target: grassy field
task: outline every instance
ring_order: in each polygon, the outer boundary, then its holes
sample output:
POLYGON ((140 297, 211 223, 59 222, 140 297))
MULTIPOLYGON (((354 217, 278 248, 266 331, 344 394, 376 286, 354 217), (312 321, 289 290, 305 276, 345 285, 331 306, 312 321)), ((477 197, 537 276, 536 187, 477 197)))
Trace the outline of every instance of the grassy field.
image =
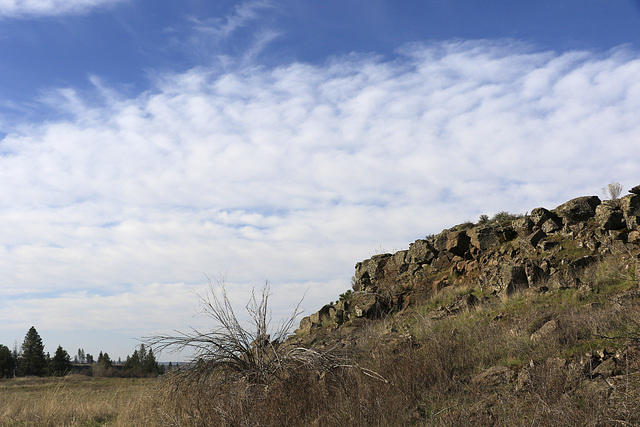
POLYGON ((158 379, 124 378, 95 378, 79 375, 73 375, 62 378, 38 378, 34 377, 0 380, 0 426, 99 426, 103 425, 118 426, 145 426, 162 424, 162 414, 154 405, 152 400, 153 392, 158 383, 158 379))
POLYGON ((640 425, 640 285, 635 264, 616 255, 584 269, 580 275, 580 286, 566 286, 563 278, 551 279, 502 297, 469 284, 442 290, 430 303, 413 306, 377 319, 362 319, 339 329, 331 326, 321 327, 308 337, 319 351, 335 351, 334 358, 319 359, 332 363, 331 368, 304 358, 257 378, 257 364, 244 366, 204 363, 155 379, 107 378, 73 375, 63 378, 20 378, 0 381, 0 426, 337 426, 439 426, 492 425, 581 426, 640 425), (478 303, 442 317, 440 307, 447 306, 474 293, 478 303))

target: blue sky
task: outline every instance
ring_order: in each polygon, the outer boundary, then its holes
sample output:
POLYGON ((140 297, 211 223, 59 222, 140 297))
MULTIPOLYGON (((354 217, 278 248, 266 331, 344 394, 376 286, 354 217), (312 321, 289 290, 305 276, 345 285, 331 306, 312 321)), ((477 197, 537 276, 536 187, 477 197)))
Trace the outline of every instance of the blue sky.
POLYGON ((0 343, 13 347, 34 324, 51 352, 60 344, 73 354, 80 347, 93 354, 104 350, 117 359, 131 353, 140 336, 207 323, 197 315, 196 292, 203 293, 208 277, 226 276, 230 298, 242 308, 253 287, 270 280, 275 318, 289 311, 303 295, 307 315, 347 290, 355 263, 376 253, 403 249, 416 239, 478 216, 504 210, 523 213, 541 205, 550 208, 575 196, 597 194, 612 180, 629 188, 640 183, 640 123, 640 2, 618 0, 514 1, 356 1, 34 0, 0 0, 0 299, 0 343))

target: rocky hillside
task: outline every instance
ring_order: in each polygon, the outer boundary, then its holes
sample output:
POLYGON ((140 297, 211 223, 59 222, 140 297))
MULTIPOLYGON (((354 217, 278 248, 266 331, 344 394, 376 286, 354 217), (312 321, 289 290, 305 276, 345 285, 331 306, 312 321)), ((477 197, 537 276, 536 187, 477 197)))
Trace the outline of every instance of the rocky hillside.
MULTIPOLYGON (((640 245, 640 186, 635 186, 626 197, 613 200, 602 200, 596 196, 586 196, 573 199, 551 210, 539 206, 526 215, 497 214, 495 218, 478 224, 464 223, 443 231, 437 235, 413 242, 408 249, 391 254, 379 254, 356 264, 353 288, 335 303, 327 304, 318 312, 301 320, 299 335, 309 334, 315 329, 328 325, 337 328, 357 318, 375 318, 429 301, 434 296, 450 287, 469 285, 483 293, 487 291, 496 296, 506 296, 523 289, 535 287, 554 279, 556 286, 587 289, 588 285, 580 282, 579 274, 581 270, 608 255, 615 255, 632 263, 639 263, 640 245)), ((449 307, 440 307, 437 315, 443 315, 477 303, 477 299, 471 292, 466 299, 457 301, 449 307)))
MULTIPOLYGON (((303 318, 293 340, 304 346, 344 355, 353 363, 375 374, 375 378, 355 380, 332 391, 340 396, 321 402, 336 409, 324 421, 324 425, 340 425, 342 421, 359 425, 597 425, 640 425, 640 185, 623 197, 605 201, 595 196, 578 197, 550 210, 541 206, 522 216, 504 212, 475 224, 465 223, 412 243, 408 250, 374 256, 356 264, 352 289, 310 316, 303 318)), ((325 392, 321 381, 317 393, 325 392)))
MULTIPOLYGON (((462 224, 411 244, 408 250, 374 256, 357 264, 351 290, 302 320, 296 333, 284 340, 265 335, 266 323, 260 323, 255 334, 247 333, 227 316, 229 305, 220 305, 218 321, 232 325, 230 333, 215 331, 197 343, 212 351, 190 369, 177 370, 163 388, 162 412, 171 425, 250 426, 573 426, 640 425, 640 185, 624 197, 606 201, 594 196, 576 198, 551 210, 540 207, 523 216, 503 212, 474 224, 462 224)), ((266 297, 263 303, 247 307, 260 319, 266 319, 266 297)))

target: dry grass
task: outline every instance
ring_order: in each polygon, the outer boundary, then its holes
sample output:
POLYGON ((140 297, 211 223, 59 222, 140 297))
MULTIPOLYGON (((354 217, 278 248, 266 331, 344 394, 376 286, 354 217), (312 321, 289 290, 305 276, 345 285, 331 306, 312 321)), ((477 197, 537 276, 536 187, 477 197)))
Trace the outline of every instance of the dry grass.
MULTIPOLYGON (((570 426, 640 425, 640 295, 634 272, 624 268, 624 260, 611 259, 587 269, 580 278, 583 288, 551 287, 547 292, 522 291, 503 298, 478 294, 484 303, 444 318, 430 318, 432 306, 418 307, 351 327, 348 334, 327 345, 339 348, 351 358, 320 366, 316 363, 293 362, 258 380, 220 368, 177 372, 158 380, 72 377, 62 380, 22 379, 0 382, 0 425, 97 425, 252 426, 396 426, 400 425, 441 426, 480 425, 509 426, 517 425, 570 426), (585 356, 606 350, 616 356, 616 374, 595 374, 596 363, 584 362, 585 356), (480 374, 498 366, 505 377, 485 382, 480 374), (532 337, 550 322, 556 325, 539 338, 532 337)), ((441 298, 442 304, 474 290, 469 288, 441 298)))
MULTIPOLYGON (((581 278, 584 288, 557 287, 546 292, 522 291, 505 298, 480 296, 484 303, 448 317, 435 319, 428 315, 434 304, 412 309, 360 325, 334 344, 350 354, 353 363, 379 376, 374 378, 357 369, 338 367, 322 372, 307 366, 291 369, 259 385, 213 375, 186 382, 177 377, 164 384, 161 407, 180 425, 243 426, 383 426, 410 425, 446 426, 471 425, 528 425, 547 426, 566 425, 639 425, 640 420, 640 298, 633 297, 638 285, 629 279, 630 273, 619 266, 620 259, 610 259, 585 271, 581 278), (622 354, 616 363, 624 363, 625 373, 609 377, 594 375, 591 364, 582 364, 586 354, 604 349, 622 354), (489 384, 476 380, 482 372, 493 367, 506 367, 505 379, 489 384), (540 338, 532 339, 533 334, 550 322, 557 325, 540 338), (632 297, 619 298, 632 292, 632 297)), ((466 288, 438 298, 442 304, 474 290, 466 288)))
POLYGON ((0 381, 0 426, 91 426, 110 425, 114 426, 159 425, 162 417, 161 412, 154 407, 153 400, 158 379, 94 378, 85 376, 73 375, 62 378, 19 378, 0 381))

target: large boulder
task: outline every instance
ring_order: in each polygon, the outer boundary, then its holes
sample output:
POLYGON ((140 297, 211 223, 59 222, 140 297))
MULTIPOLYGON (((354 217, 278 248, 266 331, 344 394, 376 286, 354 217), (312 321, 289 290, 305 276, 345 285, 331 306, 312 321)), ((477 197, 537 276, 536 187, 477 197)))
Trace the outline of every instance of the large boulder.
POLYGON ((605 230, 618 230, 626 227, 625 219, 622 211, 613 206, 609 203, 605 202, 596 207, 596 211, 595 218, 599 226, 605 230))
POLYGON ((445 230, 436 237, 434 243, 434 248, 439 251, 447 251, 455 255, 462 256, 469 250, 469 238, 464 230, 445 230))
POLYGON ((313 327, 320 327, 325 322, 334 317, 336 313, 336 309, 332 305, 328 304, 323 306, 319 311, 309 316, 305 317, 301 319, 299 329, 295 332, 305 334, 310 332, 313 327))
POLYGON ((534 224, 530 217, 525 217, 514 220, 512 224, 513 228, 519 235, 524 236, 531 234, 534 224))
POLYGON ((409 249, 407 253, 406 258, 407 262, 414 264, 420 265, 425 264, 429 264, 436 256, 438 252, 427 240, 418 240, 409 245, 409 249))
POLYGON ((537 231, 527 238, 527 241, 535 248, 543 239, 547 237, 546 233, 542 230, 537 230, 537 231))
POLYGON ((556 217, 553 217, 548 219, 540 226, 541 230, 548 234, 553 233, 560 230, 562 227, 562 223, 560 219, 556 217))
POLYGON ((352 289, 355 291, 375 290, 377 281, 383 278, 386 264, 392 258, 392 254, 379 254, 356 264, 355 282, 352 289))
POLYGON ((528 218, 533 222, 533 226, 540 227, 543 223, 552 218, 556 218, 555 214, 543 207, 539 207, 532 210, 528 218))
POLYGON ((475 247, 481 250, 486 250, 500 243, 499 226, 492 224, 485 226, 476 227, 467 231, 467 233, 470 239, 470 244, 475 247))
POLYGON ((377 317, 381 312, 381 306, 376 295, 372 294, 356 294, 351 302, 350 311, 353 312, 356 317, 377 317))
POLYGON ((585 221, 595 216, 595 210, 598 205, 600 205, 601 201, 597 196, 583 196, 571 200, 557 207, 554 211, 557 215, 561 217, 565 222, 570 223, 585 221))
POLYGON ((508 295, 520 289, 528 287, 528 278, 524 266, 520 265, 504 265, 501 270, 499 279, 501 290, 505 291, 508 295))
POLYGON ((463 257, 465 253, 469 250, 470 239, 465 231, 457 231, 453 232, 446 233, 446 237, 445 245, 444 249, 449 252, 453 254, 458 256, 463 257))

